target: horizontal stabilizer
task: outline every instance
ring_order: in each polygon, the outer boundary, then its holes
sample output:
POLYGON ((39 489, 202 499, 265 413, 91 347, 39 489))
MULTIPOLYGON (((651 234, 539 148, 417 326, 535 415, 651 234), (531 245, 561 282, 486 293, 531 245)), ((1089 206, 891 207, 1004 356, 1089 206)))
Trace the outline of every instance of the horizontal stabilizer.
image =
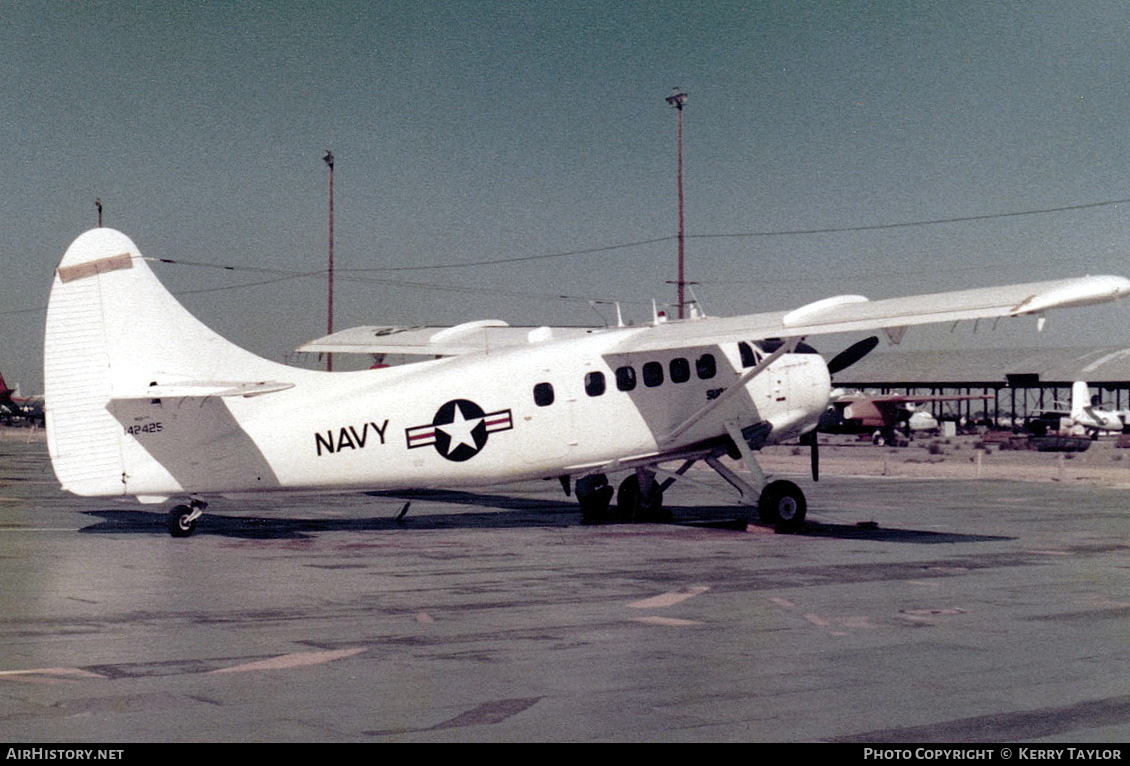
POLYGON ((293 383, 272 381, 250 382, 191 381, 166 384, 154 383, 137 392, 115 393, 113 399, 121 401, 166 398, 196 398, 219 397, 252 397, 286 390, 295 387, 293 383))

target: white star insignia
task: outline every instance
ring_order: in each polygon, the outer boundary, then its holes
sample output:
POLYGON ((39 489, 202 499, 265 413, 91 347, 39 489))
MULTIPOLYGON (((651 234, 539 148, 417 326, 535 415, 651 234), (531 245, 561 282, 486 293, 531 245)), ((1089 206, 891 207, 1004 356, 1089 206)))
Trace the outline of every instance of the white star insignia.
POLYGON ((472 432, 483 420, 482 416, 470 420, 466 419, 461 407, 457 405, 455 409, 455 417, 452 423, 448 424, 437 425, 436 428, 448 435, 451 440, 448 452, 453 451, 461 445, 465 445, 474 450, 478 450, 472 432))

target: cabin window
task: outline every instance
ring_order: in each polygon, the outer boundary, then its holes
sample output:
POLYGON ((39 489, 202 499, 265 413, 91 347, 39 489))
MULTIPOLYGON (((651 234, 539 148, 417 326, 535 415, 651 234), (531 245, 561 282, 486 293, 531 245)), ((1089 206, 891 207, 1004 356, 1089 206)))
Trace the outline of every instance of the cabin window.
POLYGON ((687 382, 690 378, 690 366, 689 361, 685 358, 675 358, 670 361, 669 367, 670 379, 675 383, 682 383, 687 382))
POLYGON ((643 365, 642 370, 642 375, 645 386, 650 387, 656 387, 662 384, 664 380, 663 366, 658 362, 648 362, 643 365))
POLYGON ((533 390, 535 403, 542 408, 553 404, 555 397, 553 386, 549 383, 543 382, 535 385, 533 390))
POLYGON ((636 374, 634 368, 630 366, 624 366, 616 369, 616 376, 617 388, 621 391, 632 391, 636 386, 636 374))
POLYGON ((713 378, 716 374, 717 369, 715 359, 713 355, 708 353, 700 357, 696 360, 696 371, 699 378, 704 380, 713 378))
POLYGON ((584 385, 587 396, 594 397, 604 395, 606 388, 606 382, 604 374, 599 371, 594 371, 586 374, 584 380, 584 385))

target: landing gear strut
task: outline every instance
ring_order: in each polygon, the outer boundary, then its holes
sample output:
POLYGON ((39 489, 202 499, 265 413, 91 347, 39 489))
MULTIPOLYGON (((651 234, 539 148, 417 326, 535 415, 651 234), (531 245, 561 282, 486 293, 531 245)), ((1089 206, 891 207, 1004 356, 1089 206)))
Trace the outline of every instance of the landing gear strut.
MULTIPOLYGON (((754 451, 764 443, 769 433, 768 423, 742 429, 737 422, 730 421, 725 424, 731 438, 712 452, 687 458, 680 468, 672 472, 655 466, 638 468, 622 482, 616 495, 616 509, 610 510, 612 491, 605 474, 590 474, 576 481, 576 493, 585 523, 613 521, 632 522, 668 522, 672 519, 670 511, 663 507, 663 492, 699 460, 703 461, 739 492, 741 504, 757 508, 757 521, 782 533, 793 533, 804 529, 808 503, 803 492, 794 482, 783 480, 770 481, 758 464, 754 451), (744 462, 751 476, 743 477, 719 460, 726 453, 744 462)), ((802 439, 813 449, 812 471, 814 479, 818 478, 817 448, 815 436, 802 439)), ((562 481, 568 495, 568 477, 562 481)))
POLYGON ((195 529, 197 519, 199 519, 208 504, 198 499, 192 499, 189 505, 178 505, 169 512, 167 519, 167 529, 173 537, 181 538, 190 536, 195 529))
MULTIPOLYGON (((661 472, 670 478, 662 482, 656 481, 655 475, 647 471, 636 472, 624 479, 616 493, 616 506, 611 508, 613 490, 604 474, 596 474, 583 477, 576 482, 576 493, 584 523, 625 522, 668 522, 672 520, 671 512, 663 506, 663 493, 670 483, 695 461, 690 460, 677 473, 661 472)), ((713 456, 707 456, 705 462, 740 492, 742 504, 756 507, 757 521, 761 524, 775 527, 779 533, 796 533, 805 527, 807 503, 804 493, 795 483, 785 480, 767 481, 757 468, 757 485, 751 484, 713 456)))

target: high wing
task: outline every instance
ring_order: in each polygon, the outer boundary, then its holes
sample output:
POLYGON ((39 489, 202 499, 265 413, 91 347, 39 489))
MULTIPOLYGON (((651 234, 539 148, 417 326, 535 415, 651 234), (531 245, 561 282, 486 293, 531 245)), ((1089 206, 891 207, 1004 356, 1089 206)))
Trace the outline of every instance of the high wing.
POLYGON ((862 296, 848 295, 829 298, 786 312, 772 312, 724 318, 706 318, 651 327, 664 331, 636 336, 632 350, 648 351, 670 348, 695 346, 710 342, 808 337, 812 335, 885 329, 892 342, 898 342, 907 327, 935 323, 1030 315, 1042 316, 1046 310, 1103 303, 1130 295, 1130 280, 1117 276, 1089 276, 1078 278, 948 292, 871 301, 862 296))
POLYGON ((558 339, 581 336, 593 332, 591 328, 575 327, 513 327, 500 320, 483 320, 447 327, 361 326, 343 330, 305 344, 296 350, 300 352, 319 353, 353 353, 398 354, 428 356, 457 356, 558 339))
POLYGON ((652 351, 692 347, 729 341, 800 338, 815 335, 884 329, 892 342, 898 343, 909 326, 1035 314, 1041 328, 1046 310, 1103 303, 1130 295, 1130 280, 1116 276, 1089 276, 1076 278, 903 297, 872 301, 861 295, 843 295, 820 300, 797 309, 720 318, 710 317, 604 330, 576 327, 513 328, 498 320, 473 322, 449 328, 357 327, 306 343, 298 351, 346 353, 399 353, 443 356, 465 354, 602 332, 624 331, 625 338, 620 351, 652 351))

